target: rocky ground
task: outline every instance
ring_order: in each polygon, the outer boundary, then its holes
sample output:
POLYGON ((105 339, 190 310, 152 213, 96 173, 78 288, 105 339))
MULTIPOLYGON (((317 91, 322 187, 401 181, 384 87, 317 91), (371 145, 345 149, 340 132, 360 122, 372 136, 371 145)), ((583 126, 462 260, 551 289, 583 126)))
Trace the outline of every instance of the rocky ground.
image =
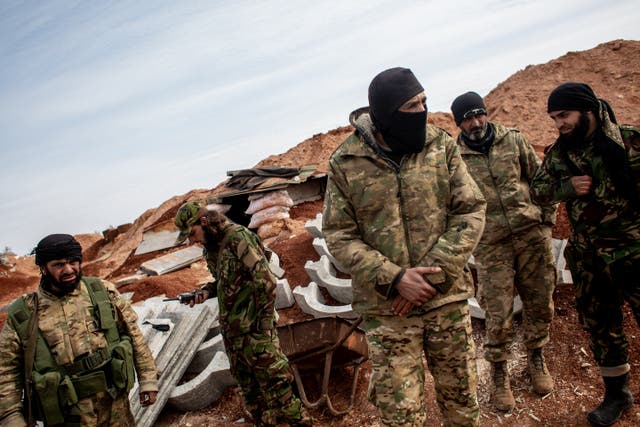
MULTIPOLYGON (((546 97, 551 89, 566 80, 588 82, 599 96, 611 102, 620 123, 640 124, 640 42, 616 40, 582 52, 571 52, 546 64, 528 66, 500 84, 485 97, 491 120, 519 128, 529 139, 541 155, 545 146, 553 142, 556 133, 546 113, 546 97)), ((517 332, 514 347, 514 359, 509 363, 517 406, 511 414, 495 412, 489 403, 489 370, 482 358, 484 322, 474 320, 474 337, 477 345, 480 383, 481 422, 488 426, 587 426, 586 413, 598 403, 602 393, 602 385, 588 347, 588 339, 578 326, 571 288, 565 285, 557 288, 554 294, 555 318, 551 327, 551 341, 546 350, 548 365, 557 382, 555 391, 543 399, 531 392, 526 372, 526 357, 517 332)), ((169 199, 157 208, 150 209, 132 223, 111 232, 109 240, 97 235, 77 235, 85 250, 84 273, 114 280, 134 273, 142 262, 158 256, 163 252, 134 256, 133 252, 141 241, 143 230, 173 217, 179 205, 186 200, 199 199, 226 191, 223 183, 211 189, 202 189, 169 199)), ((278 254, 291 286, 306 286, 310 280, 303 268, 306 261, 319 259, 311 244, 312 240, 303 224, 322 210, 322 200, 293 207, 285 228, 277 237, 268 240, 267 245, 278 254)), ((165 407, 156 426, 241 426, 244 416, 238 391, 232 388, 216 403, 200 411, 183 413, 165 407)), ((346 126, 310 138, 283 154, 271 156, 256 165, 300 166, 317 163, 319 172, 326 171, 327 160, 333 151, 352 129, 346 126)), ((208 271, 201 262, 174 273, 144 279, 121 288, 121 292, 134 291, 134 302, 162 293, 173 296, 207 280, 208 271)), ((365 362, 359 376, 355 405, 346 416, 334 417, 324 407, 311 410, 318 426, 378 426, 375 409, 365 398, 370 368, 365 362)), ((0 308, 18 296, 37 287, 38 275, 32 258, 8 256, 6 264, 0 264, 0 308)), ((640 331, 627 307, 625 326, 631 342, 632 392, 640 397, 640 331)), ((351 370, 334 373, 331 391, 338 407, 347 404, 351 370)), ((441 424, 430 377, 425 389, 430 427, 441 424)), ((429 113, 429 121, 454 135, 458 133, 450 113, 429 113)), ((280 311, 280 325, 305 319, 306 315, 295 307, 280 311)), ((623 427, 640 425, 640 408, 635 404, 618 424, 623 427)), ((566 238, 569 233, 565 215, 561 212, 553 235, 557 238, 566 238)), ((309 393, 314 393, 314 385, 309 383, 309 393)), ((0 322, 4 322, 5 313, 0 313, 0 322)))

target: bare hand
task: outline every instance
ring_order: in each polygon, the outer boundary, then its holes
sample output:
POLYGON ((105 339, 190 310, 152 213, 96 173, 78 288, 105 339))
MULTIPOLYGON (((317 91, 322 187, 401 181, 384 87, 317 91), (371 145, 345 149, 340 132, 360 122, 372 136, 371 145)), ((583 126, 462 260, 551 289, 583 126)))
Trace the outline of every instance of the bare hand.
POLYGON ((140 395, 140 400, 141 406, 148 406, 156 402, 157 396, 157 392, 155 391, 150 391, 146 392, 141 392, 140 395))
POLYGON ((392 310, 394 314, 400 316, 404 316, 409 313, 409 311, 415 306, 400 295, 399 295, 394 298, 392 305, 392 310))
POLYGON ((205 290, 198 289, 193 291, 194 295, 194 300, 190 301, 189 306, 192 307, 196 304, 200 304, 207 300, 209 296, 209 291, 205 290))
POLYGON ((592 178, 587 175, 582 176, 573 176, 570 181, 574 189, 578 196, 588 195, 592 186, 592 178))
POLYGON ((414 267, 406 270, 404 275, 397 284, 396 288, 401 296, 410 303, 416 306, 422 305, 434 297, 437 293, 436 289, 431 286, 422 276, 426 274, 437 273, 442 270, 438 267, 414 267))

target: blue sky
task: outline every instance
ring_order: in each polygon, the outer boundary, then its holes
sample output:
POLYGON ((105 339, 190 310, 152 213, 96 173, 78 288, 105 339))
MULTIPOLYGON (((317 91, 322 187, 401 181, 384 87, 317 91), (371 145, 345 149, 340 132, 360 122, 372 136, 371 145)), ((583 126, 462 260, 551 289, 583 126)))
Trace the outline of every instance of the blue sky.
POLYGON ((527 65, 547 62, 570 51, 584 50, 617 38, 640 40, 638 0, 597 1, 547 0, 427 1, 391 0, 298 2, 290 0, 242 1, 73 1, 1 0, 0 9, 0 245, 25 255, 45 234, 94 232, 134 220, 145 210, 195 188, 212 188, 225 179, 227 170, 250 167, 268 155, 282 153, 312 135, 347 124, 349 111, 366 104, 367 85, 376 73, 392 66, 410 67, 425 87, 430 111, 448 111, 452 98, 470 89, 485 95, 496 85, 527 65))

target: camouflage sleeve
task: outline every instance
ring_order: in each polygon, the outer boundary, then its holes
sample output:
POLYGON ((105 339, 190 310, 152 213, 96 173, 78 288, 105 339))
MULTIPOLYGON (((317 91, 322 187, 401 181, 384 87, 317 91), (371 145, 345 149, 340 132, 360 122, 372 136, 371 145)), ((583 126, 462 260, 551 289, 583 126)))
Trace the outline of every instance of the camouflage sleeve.
MULTIPOLYGON (((520 152, 520 161, 522 173, 524 174, 523 178, 530 186, 534 177, 542 162, 531 145, 523 135, 519 133, 517 139, 520 152)), ((550 204, 541 206, 542 223, 549 226, 555 225, 556 217, 557 204, 550 204)))
POLYGON ((328 179, 322 221, 322 230, 330 252, 340 264, 350 269, 351 273, 360 272, 367 272, 361 276, 370 278, 362 283, 371 287, 370 291, 378 293, 386 298, 391 296, 394 280, 403 269, 391 261, 380 252, 365 243, 361 237, 353 208, 344 191, 348 185, 344 176, 336 165, 330 162, 328 179))
POLYGON ((144 337, 137 324, 137 315, 131 306, 128 300, 122 298, 114 285, 109 282, 103 281, 112 302, 118 313, 118 326, 120 331, 131 338, 134 352, 134 358, 138 381, 140 385, 140 392, 151 391, 158 391, 158 373, 155 361, 144 337))
POLYGON ((452 138, 448 137, 446 142, 450 192, 451 197, 449 201, 447 227, 427 255, 422 265, 435 265, 441 267, 446 276, 445 284, 440 286, 446 292, 461 275, 464 268, 484 229, 485 219, 486 202, 479 188, 468 172, 466 165, 462 159, 458 147, 452 138))
POLYGON ((258 320, 260 330, 267 330, 275 327, 275 301, 276 279, 269 267, 264 251, 254 234, 247 230, 238 233, 240 238, 235 242, 236 254, 237 258, 245 269, 250 272, 252 285, 254 286, 254 295, 256 307, 258 311, 258 320))
POLYGON ((0 334, 0 426, 17 427, 27 426, 22 413, 22 404, 21 399, 23 387, 22 370, 23 352, 17 332, 12 326, 8 317, 0 334))
POLYGON ((537 171, 531 183, 531 194, 534 201, 541 206, 547 206, 555 204, 561 201, 575 199, 577 195, 570 181, 572 176, 564 162, 563 162, 556 146, 552 146, 545 152, 545 157, 537 171))

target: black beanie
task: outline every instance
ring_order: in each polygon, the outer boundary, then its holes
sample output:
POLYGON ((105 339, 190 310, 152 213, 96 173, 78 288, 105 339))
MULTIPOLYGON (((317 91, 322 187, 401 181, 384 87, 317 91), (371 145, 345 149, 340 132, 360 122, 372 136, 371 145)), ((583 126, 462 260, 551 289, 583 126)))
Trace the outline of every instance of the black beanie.
POLYGON ((371 81, 368 91, 368 95, 371 117, 376 127, 381 131, 387 129, 391 122, 392 114, 407 101, 424 90, 411 70, 406 68, 396 67, 384 71, 380 73, 371 81))
POLYGON ((457 126, 459 126, 463 119, 471 115, 482 114, 487 114, 486 107, 481 96, 475 92, 469 91, 455 98, 451 106, 451 109, 457 126))
POLYGON ((550 94, 548 98, 548 102, 547 113, 555 111, 565 110, 584 111, 593 111, 597 112, 599 109, 599 101, 591 87, 585 83, 567 82, 556 87, 550 94))
POLYGON ((82 249, 80 244, 73 236, 66 234, 51 234, 40 241, 32 253, 35 253, 35 263, 39 266, 43 266, 48 262, 52 260, 68 258, 74 260, 82 261, 82 249))

